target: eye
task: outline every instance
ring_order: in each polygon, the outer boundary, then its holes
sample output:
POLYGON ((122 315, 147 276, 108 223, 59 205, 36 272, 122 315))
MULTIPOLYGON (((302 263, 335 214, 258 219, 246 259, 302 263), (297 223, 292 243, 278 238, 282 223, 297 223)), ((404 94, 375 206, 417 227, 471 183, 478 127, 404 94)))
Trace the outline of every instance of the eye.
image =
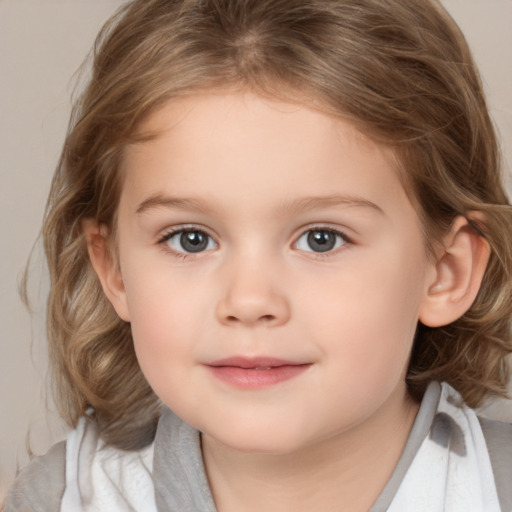
POLYGON ((295 244, 296 248, 303 251, 322 253, 328 252, 338 248, 347 243, 347 238, 340 232, 330 229, 311 229, 302 234, 295 244))
POLYGON ((166 244, 173 250, 179 253, 197 253, 209 250, 214 249, 218 246, 209 235, 203 231, 196 229, 183 229, 165 235, 160 242, 166 244))

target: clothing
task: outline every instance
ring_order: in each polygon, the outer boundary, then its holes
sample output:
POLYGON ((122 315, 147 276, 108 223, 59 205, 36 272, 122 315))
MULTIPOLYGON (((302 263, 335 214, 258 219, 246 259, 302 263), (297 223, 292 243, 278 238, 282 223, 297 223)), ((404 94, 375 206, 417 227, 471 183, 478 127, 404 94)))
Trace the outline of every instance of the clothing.
MULTIPOLYGON (((165 408, 161 417, 154 442, 149 447, 137 452, 126 452, 105 446, 92 422, 84 417, 66 441, 51 449, 46 456, 34 459, 20 474, 8 496, 5 512, 79 512, 129 512, 216 512, 202 461, 199 433, 165 408)), ((474 412, 465 406, 457 392, 445 384, 432 383, 427 390, 402 455, 392 475, 369 512, 405 512, 409 510, 431 512, 492 512, 512 510, 509 481, 512 474, 512 426, 488 420, 478 420, 474 412), (501 507, 498 503, 495 482, 499 484, 501 507), (487 448, 492 450, 492 469, 487 448)))

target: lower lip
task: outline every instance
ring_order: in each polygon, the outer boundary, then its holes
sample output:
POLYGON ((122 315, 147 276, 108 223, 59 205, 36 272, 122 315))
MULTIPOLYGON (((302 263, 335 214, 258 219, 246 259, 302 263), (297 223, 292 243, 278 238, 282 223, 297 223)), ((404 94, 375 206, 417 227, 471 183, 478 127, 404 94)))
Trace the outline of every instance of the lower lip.
POLYGON ((233 366, 207 366, 216 378, 229 384, 244 389, 255 389, 272 386, 291 379, 301 374, 311 366, 310 364, 305 364, 301 365, 286 365, 278 366, 267 369, 256 369, 244 368, 233 366))

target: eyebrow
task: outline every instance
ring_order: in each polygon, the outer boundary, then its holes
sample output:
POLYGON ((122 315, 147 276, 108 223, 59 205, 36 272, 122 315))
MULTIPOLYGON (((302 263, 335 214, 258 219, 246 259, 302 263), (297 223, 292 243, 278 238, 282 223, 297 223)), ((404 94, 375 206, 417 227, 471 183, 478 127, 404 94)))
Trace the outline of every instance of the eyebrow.
POLYGON ((137 214, 143 213, 151 209, 162 207, 174 209, 191 210, 197 210, 208 214, 210 210, 203 202, 190 198, 180 198, 155 194, 142 202, 136 209, 137 214))
POLYGON ((331 196, 307 197, 292 201, 286 204, 283 208, 283 212, 296 211, 306 211, 318 209, 335 206, 341 206, 371 209, 383 215, 384 211, 375 203, 359 196, 347 195, 329 195, 331 196))
MULTIPOLYGON (((299 211, 307 211, 336 206, 342 206, 371 209, 381 214, 384 214, 383 210, 376 204, 366 199, 356 196, 349 195, 345 196, 339 195, 332 195, 330 196, 315 196, 302 198, 288 202, 280 209, 280 213, 287 213, 299 211)), ((172 209, 191 210, 199 211, 210 214, 211 210, 206 204, 199 200, 191 198, 181 198, 156 194, 141 202, 135 213, 140 214, 152 209, 163 207, 172 209)))

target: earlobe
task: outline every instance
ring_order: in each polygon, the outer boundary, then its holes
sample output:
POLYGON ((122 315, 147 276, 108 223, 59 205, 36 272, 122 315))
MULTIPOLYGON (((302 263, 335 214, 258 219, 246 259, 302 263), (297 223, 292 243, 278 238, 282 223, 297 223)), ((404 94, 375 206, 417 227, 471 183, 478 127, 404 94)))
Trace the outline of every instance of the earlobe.
POLYGON ((98 224, 94 219, 86 219, 82 221, 82 228, 86 239, 88 252, 91 263, 99 279, 105 294, 115 309, 121 319, 128 322, 129 318, 124 285, 120 269, 111 252, 108 242, 108 234, 106 226, 98 224))
POLYGON ((438 327, 450 324, 465 314, 474 302, 480 288, 490 255, 490 248, 488 242, 470 225, 465 217, 459 216, 454 222, 449 232, 444 239, 443 247, 435 263, 434 272, 434 277, 428 285, 427 291, 420 309, 419 320, 425 325, 432 327, 438 327))

